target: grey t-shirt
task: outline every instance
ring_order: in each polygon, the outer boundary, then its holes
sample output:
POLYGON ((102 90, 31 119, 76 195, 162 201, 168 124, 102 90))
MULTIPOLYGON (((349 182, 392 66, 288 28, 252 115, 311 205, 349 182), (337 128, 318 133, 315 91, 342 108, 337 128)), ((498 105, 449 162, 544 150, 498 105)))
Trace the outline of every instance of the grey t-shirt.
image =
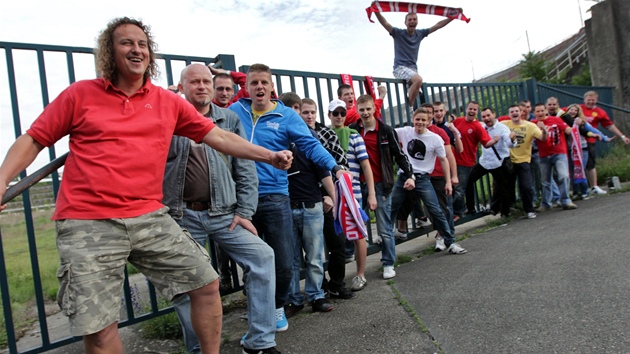
POLYGON ((419 48, 421 42, 425 37, 429 35, 430 29, 428 28, 418 30, 417 28, 411 36, 407 33, 406 29, 394 28, 390 34, 394 40, 394 69, 399 66, 407 67, 417 71, 417 64, 419 48))

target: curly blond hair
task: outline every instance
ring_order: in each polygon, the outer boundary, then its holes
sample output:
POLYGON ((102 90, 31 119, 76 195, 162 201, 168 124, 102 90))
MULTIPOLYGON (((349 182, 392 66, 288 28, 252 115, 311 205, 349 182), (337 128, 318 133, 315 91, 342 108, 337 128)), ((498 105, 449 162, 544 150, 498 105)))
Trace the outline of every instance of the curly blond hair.
POLYGON ((147 44, 149 51, 149 64, 144 75, 144 79, 151 78, 155 79, 159 76, 159 71, 156 59, 157 44, 154 41, 150 31, 150 26, 142 24, 142 21, 127 17, 123 17, 115 19, 108 23, 107 27, 102 31, 97 39, 97 43, 94 51, 96 58, 96 67, 101 76, 115 84, 117 70, 114 58, 113 47, 113 33, 121 25, 131 24, 140 27, 147 37, 147 44))

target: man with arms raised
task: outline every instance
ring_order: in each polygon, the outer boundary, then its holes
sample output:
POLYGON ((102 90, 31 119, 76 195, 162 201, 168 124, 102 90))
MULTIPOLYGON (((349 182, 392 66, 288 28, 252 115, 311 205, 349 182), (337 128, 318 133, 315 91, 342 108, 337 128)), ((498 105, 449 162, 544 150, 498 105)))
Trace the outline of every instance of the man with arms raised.
MULTIPOLYGON (((164 204, 169 207, 169 213, 181 227, 189 231, 195 240, 205 248, 208 236, 213 241, 244 270, 245 286, 247 295, 248 331, 242 341, 246 349, 274 353, 275 339, 275 304, 274 300, 275 286, 274 255, 273 250, 259 238, 251 220, 256 209, 258 181, 254 162, 247 160, 233 158, 183 136, 173 136, 167 160, 164 183, 164 204)), ((213 80, 209 69, 202 64, 191 64, 182 71, 178 89, 199 112, 221 128, 245 138, 245 133, 238 117, 234 112, 219 107, 211 102, 213 98, 213 80)), ((188 296, 184 295, 174 300, 174 306, 183 328, 184 340, 188 353, 199 353, 199 341, 192 328, 190 320, 190 302, 188 296)))
POLYGON ((413 13, 408 13, 405 17, 405 29, 396 28, 389 24, 380 12, 374 12, 379 22, 387 31, 392 37, 394 41, 394 59, 393 74, 396 79, 405 80, 409 86, 408 99, 408 104, 411 106, 415 104, 416 98, 419 93, 422 86, 423 79, 418 73, 417 65, 419 49, 421 42, 425 37, 450 23, 453 19, 448 18, 441 21, 430 28, 416 29, 418 23, 417 14, 413 13))
MULTIPOLYGON (((351 86, 347 84, 343 84, 338 87, 337 92, 338 98, 346 103, 347 113, 345 125, 348 126, 358 121, 360 117, 357 111, 355 103, 355 95, 353 90, 351 86)), ((377 89, 379 93, 379 97, 374 101, 375 107, 375 112, 380 112, 383 105, 383 101, 387 94, 387 90, 385 86, 379 86, 377 89)))
MULTIPOLYGON (((308 127, 296 112, 279 101, 270 99, 274 88, 270 68, 263 64, 254 64, 249 69, 247 76, 247 88, 250 98, 243 98, 231 105, 229 109, 237 113, 244 127, 249 141, 272 150, 281 150, 289 146, 291 142, 295 143, 298 149, 317 165, 335 173, 339 178, 342 173, 349 173, 336 163, 334 159, 311 133, 308 127)), ((256 163, 256 167, 259 180, 259 195, 258 206, 252 221, 262 238, 274 249, 276 273, 276 327, 278 332, 288 329, 288 323, 285 316, 284 309, 292 276, 293 256, 294 252, 292 212, 288 192, 288 173, 268 168, 263 164, 256 163)))
POLYGON ((162 204, 162 185, 169 144, 174 134, 201 141, 223 152, 239 158, 249 158, 287 169, 291 163, 291 153, 286 151, 274 152, 251 144, 237 135, 222 130, 175 94, 153 85, 150 79, 156 76, 155 44, 147 26, 139 21, 125 17, 112 20, 98 38, 96 59, 101 78, 74 83, 49 104, 28 130, 11 147, 0 169, 0 199, 4 194, 9 182, 29 165, 44 147, 50 147, 64 136, 69 135, 69 153, 53 219, 57 222, 57 246, 61 260, 58 274, 60 281, 58 298, 63 313, 69 317, 71 335, 83 337, 86 353, 122 353, 123 348, 117 329, 125 267, 128 260, 144 273, 163 296, 170 300, 185 293, 190 296, 192 325, 199 339, 202 353, 219 353, 222 314, 217 275, 210 265, 208 254, 180 229, 162 204))

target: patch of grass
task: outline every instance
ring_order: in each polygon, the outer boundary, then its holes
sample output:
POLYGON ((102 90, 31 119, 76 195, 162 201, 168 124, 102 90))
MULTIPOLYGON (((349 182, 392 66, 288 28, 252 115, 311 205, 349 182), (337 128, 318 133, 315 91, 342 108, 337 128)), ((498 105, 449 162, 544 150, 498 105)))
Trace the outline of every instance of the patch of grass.
POLYGON ((607 177, 618 176, 621 181, 630 181, 630 147, 625 146, 624 143, 617 139, 615 139, 612 147, 607 155, 597 159, 597 165, 598 185, 605 185, 607 177))
MULTIPOLYGON (((183 334, 179 320, 175 312, 173 312, 145 321, 141 323, 142 335, 144 338, 153 339, 169 339, 178 340, 183 338, 183 334)), ((158 300, 158 307, 161 308, 172 305, 164 299, 160 298, 158 300)))
POLYGON ((398 257, 397 255, 397 260, 394 265, 396 267, 409 262, 413 261, 413 257, 412 256, 404 255, 399 255, 398 257))
POLYGON ((395 298, 399 303, 408 313, 416 324, 417 324, 423 333, 427 334, 437 348, 439 354, 443 353, 439 343, 431 334, 428 328, 422 321, 419 316, 413 308, 403 296, 395 286, 395 282, 393 280, 389 280, 387 283, 393 291, 395 298))

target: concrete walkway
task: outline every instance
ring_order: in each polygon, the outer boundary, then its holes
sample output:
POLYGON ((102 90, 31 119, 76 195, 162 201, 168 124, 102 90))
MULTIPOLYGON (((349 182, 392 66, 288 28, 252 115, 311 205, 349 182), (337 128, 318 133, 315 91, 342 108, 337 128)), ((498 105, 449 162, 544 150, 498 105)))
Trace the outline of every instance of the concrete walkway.
MULTIPOLYGON (((518 219, 486 231, 476 232, 498 217, 488 216, 457 227, 458 236, 471 235, 459 243, 470 252, 458 256, 442 253, 419 256, 423 251, 434 244, 434 237, 421 237, 397 246, 398 256, 412 260, 396 268, 397 277, 389 281, 382 280, 378 254, 368 257, 367 272, 368 285, 354 300, 335 300, 335 309, 328 313, 311 313, 310 306, 291 319, 288 331, 277 334, 277 348, 284 353, 503 353, 535 353, 550 352, 573 353, 617 353, 630 352, 630 309, 628 302, 630 291, 630 243, 630 192, 578 201, 579 209, 571 211, 554 210, 541 214, 535 219, 518 219)), ((181 349, 181 342, 143 340, 137 325, 121 329, 126 353, 173 353, 181 349)), ((246 321, 241 318, 246 309, 237 308, 225 313, 222 353, 240 353, 239 340, 246 330, 246 321)), ((48 353, 82 353, 82 345, 78 343, 48 353)), ((350 283, 355 271, 355 263, 349 263, 346 282, 350 283)), ((237 300, 243 295, 234 293, 231 298, 237 300)))

